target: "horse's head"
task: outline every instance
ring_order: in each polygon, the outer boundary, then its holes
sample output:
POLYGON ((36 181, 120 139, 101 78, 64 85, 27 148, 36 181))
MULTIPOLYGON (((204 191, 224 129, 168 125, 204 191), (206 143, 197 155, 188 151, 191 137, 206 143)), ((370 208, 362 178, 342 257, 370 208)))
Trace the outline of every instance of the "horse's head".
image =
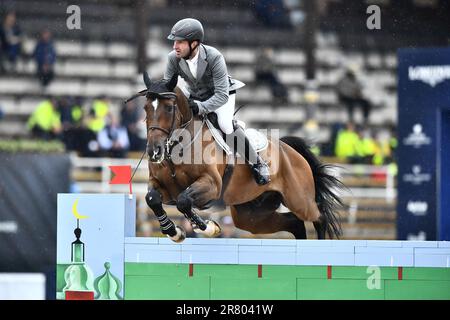
POLYGON ((145 92, 147 100, 145 105, 147 132, 147 152, 152 162, 161 162, 167 155, 171 136, 174 130, 181 127, 192 118, 192 114, 187 104, 187 100, 181 90, 176 87, 178 75, 174 75, 171 80, 165 80, 151 81, 146 71, 144 74, 144 81, 147 88, 145 92))

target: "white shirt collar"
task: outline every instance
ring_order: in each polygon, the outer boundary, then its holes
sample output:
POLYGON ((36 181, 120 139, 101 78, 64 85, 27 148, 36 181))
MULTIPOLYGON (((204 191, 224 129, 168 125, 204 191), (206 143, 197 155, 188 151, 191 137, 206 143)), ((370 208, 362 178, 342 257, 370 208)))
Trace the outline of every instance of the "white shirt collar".
POLYGON ((196 55, 191 59, 187 60, 187 62, 188 62, 195 65, 197 64, 199 55, 200 48, 198 48, 196 55))
POLYGON ((199 53, 200 50, 198 50, 196 54, 192 59, 188 60, 186 60, 187 63, 191 72, 191 73, 196 80, 197 76, 197 69, 199 53))

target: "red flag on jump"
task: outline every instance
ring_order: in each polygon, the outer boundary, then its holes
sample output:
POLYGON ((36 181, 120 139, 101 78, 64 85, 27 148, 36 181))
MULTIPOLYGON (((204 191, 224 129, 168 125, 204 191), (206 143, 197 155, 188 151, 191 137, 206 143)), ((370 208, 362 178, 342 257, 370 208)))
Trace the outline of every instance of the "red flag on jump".
POLYGON ((130 186, 130 194, 132 193, 131 184, 131 166, 127 165, 129 166, 109 166, 109 167, 114 175, 109 183, 110 184, 129 184, 130 186))

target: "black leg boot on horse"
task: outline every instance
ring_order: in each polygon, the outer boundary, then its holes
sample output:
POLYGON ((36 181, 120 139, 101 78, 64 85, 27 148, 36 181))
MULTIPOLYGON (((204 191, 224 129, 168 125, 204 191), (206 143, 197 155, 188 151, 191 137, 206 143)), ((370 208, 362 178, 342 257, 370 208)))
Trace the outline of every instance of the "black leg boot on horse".
POLYGON ((245 160, 246 164, 250 165, 251 171, 255 180, 258 185, 267 185, 270 181, 270 174, 269 167, 266 163, 261 157, 255 150, 249 141, 246 135, 244 130, 240 127, 236 125, 234 133, 226 136, 226 141, 229 146, 239 153, 245 160), (238 138, 235 145, 234 143, 234 137, 238 138))
POLYGON ((151 209, 153 211, 159 222, 162 233, 166 235, 175 242, 182 242, 186 237, 186 232, 181 228, 177 226, 168 218, 167 214, 163 208, 161 195, 158 191, 154 189, 150 189, 147 194, 145 198, 147 204, 151 209))

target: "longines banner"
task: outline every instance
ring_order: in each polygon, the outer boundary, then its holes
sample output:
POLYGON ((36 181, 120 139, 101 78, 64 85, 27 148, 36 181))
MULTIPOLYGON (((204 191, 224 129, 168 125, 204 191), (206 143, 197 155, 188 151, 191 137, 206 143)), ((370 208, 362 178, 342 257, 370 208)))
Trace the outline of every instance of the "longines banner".
POLYGON ((450 108, 450 48, 428 48, 424 49, 403 49, 398 52, 398 131, 399 137, 398 160, 399 165, 398 186, 398 203, 397 238, 403 240, 450 240, 450 108))

